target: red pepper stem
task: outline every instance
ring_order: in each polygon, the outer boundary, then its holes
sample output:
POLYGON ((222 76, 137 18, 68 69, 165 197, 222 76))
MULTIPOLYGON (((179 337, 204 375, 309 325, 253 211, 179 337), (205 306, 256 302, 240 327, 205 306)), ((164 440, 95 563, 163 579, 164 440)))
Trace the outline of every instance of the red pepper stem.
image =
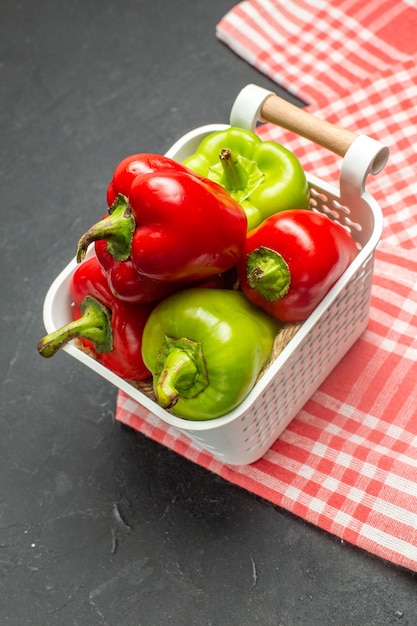
POLYGON ((247 255, 246 265, 248 285, 253 289, 258 291, 266 302, 273 302, 285 296, 290 287, 291 281, 290 271, 288 265, 283 257, 276 251, 266 247, 261 246, 247 255))
POLYGON ((223 148, 218 155, 223 168, 224 178, 224 186, 229 192, 242 190, 246 188, 248 181, 248 175, 245 167, 241 160, 239 160, 229 148, 223 148))
POLYGON ((109 352, 113 349, 113 340, 111 324, 111 314, 108 308, 103 305, 93 297, 87 296, 82 303, 81 308, 81 317, 73 321, 42 338, 39 342, 37 347, 40 355, 47 358, 51 357, 64 345, 76 338, 82 338, 90 340, 93 344, 96 351, 100 353, 109 352))
POLYGON ((98 240, 107 240, 108 244, 108 251, 112 254, 115 259, 123 261, 129 258, 131 251, 132 239, 136 224, 132 212, 131 208, 126 197, 120 194, 109 209, 109 215, 104 218, 92 226, 80 239, 77 246, 76 260, 79 264, 84 258, 88 248, 91 243, 98 240))
POLYGON ((195 397, 207 387, 208 379, 202 352, 201 344, 186 338, 175 339, 170 337, 165 337, 165 343, 159 355, 157 365, 157 379, 154 387, 158 402, 164 408, 168 409, 173 407, 181 397, 189 399, 195 397))

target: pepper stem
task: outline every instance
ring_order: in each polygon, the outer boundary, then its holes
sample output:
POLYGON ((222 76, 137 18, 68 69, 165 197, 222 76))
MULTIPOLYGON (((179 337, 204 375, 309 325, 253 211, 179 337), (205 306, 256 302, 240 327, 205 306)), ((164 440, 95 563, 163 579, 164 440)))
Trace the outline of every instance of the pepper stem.
POLYGON ((132 212, 131 208, 126 197, 121 194, 119 194, 110 208, 107 216, 92 226, 80 239, 77 246, 76 260, 79 263, 84 259, 89 245, 93 242, 99 240, 107 240, 108 244, 108 251, 112 254, 115 259, 122 261, 129 258, 131 251, 132 239, 136 224, 132 212))
POLYGON ((244 189, 246 187, 248 179, 248 174, 245 169, 241 160, 239 160, 229 148, 224 148, 219 152, 219 157, 225 176, 226 187, 229 191, 240 190, 244 189))
POLYGON ((247 271, 247 281, 249 286, 260 293, 264 300, 268 302, 273 302, 285 296, 290 287, 291 281, 291 275, 288 265, 283 257, 278 252, 263 246, 261 246, 247 255, 246 269, 247 271))
POLYGON ((212 166, 209 169, 208 177, 224 187, 237 202, 241 203, 248 199, 261 183, 265 176, 259 167, 255 160, 248 159, 226 147, 221 149, 219 155, 220 163, 212 166))
POLYGON ((208 386, 208 378, 202 351, 201 344, 186 338, 177 339, 166 336, 165 342, 157 359, 155 392, 159 404, 166 409, 172 408, 181 397, 189 399, 195 397, 208 386))
POLYGON ((73 339, 78 338, 82 338, 90 340, 94 345, 96 352, 101 353, 110 352, 113 348, 113 340, 111 324, 111 311, 94 298, 88 295, 83 301, 81 305, 81 317, 73 321, 42 338, 38 343, 37 349, 40 355, 46 358, 50 358, 64 345, 73 339))

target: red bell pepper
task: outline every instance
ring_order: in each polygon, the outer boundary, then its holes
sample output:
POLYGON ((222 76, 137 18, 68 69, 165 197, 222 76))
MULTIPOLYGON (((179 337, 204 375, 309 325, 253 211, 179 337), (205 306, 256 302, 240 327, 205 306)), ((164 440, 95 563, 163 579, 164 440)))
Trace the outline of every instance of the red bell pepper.
POLYGON ((162 282, 188 282, 197 281, 223 272, 235 266, 243 250, 247 226, 246 216, 242 208, 219 184, 196 175, 189 170, 172 161, 171 169, 162 166, 160 170, 128 177, 126 196, 119 194, 109 211, 109 216, 96 224, 80 239, 77 250, 77 260, 82 260, 89 245, 94 241, 105 240, 110 254, 120 261, 131 260, 133 266, 140 275, 162 282))
POLYGON ((106 273, 110 288, 117 297, 125 301, 135 303, 153 301, 167 296, 175 290, 174 286, 170 283, 164 283, 139 274, 134 267, 130 258, 118 260, 112 252, 111 233, 114 229, 118 231, 124 245, 123 234, 130 242, 135 226, 134 220, 129 218, 125 212, 126 208, 126 197, 129 193, 132 182, 136 176, 162 170, 189 171, 186 167, 165 156, 151 153, 137 153, 124 158, 116 167, 107 190, 108 213, 104 217, 100 225, 103 230, 101 236, 100 233, 99 224, 95 225, 96 235, 104 238, 95 241, 95 254, 106 273))
POLYGON ((51 357, 64 345, 73 339, 79 338, 85 347, 92 351, 95 359, 119 376, 132 382, 137 382, 150 378, 150 373, 143 362, 141 353, 143 328, 154 306, 153 304, 134 305, 122 302, 115 298, 110 289, 104 272, 95 256, 83 261, 74 271, 70 285, 70 292, 73 303, 73 321, 41 339, 38 344, 38 352, 45 357, 51 357))
POLYGON ((354 239, 342 226, 325 215, 302 209, 296 209, 275 214, 264 221, 256 228, 248 232, 244 253, 238 265, 238 272, 241 288, 250 301, 283 322, 302 322, 308 317, 350 264, 357 254, 357 249, 354 239))

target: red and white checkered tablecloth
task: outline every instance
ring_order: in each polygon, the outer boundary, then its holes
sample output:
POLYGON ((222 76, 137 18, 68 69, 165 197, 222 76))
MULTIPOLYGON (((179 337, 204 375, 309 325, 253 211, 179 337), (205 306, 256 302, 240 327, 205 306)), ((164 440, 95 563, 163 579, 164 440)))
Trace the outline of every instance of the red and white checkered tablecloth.
POLYGON ((413 0, 318 0, 247 0, 236 5, 217 26, 217 36, 251 64, 291 92, 316 105, 325 104, 358 87, 362 81, 379 74, 391 74, 394 68, 414 59, 416 52, 417 11, 413 0))
MULTIPOLYGON (((144 419, 135 413, 136 404, 121 391, 118 397, 116 418, 230 481, 284 508, 348 542, 403 567, 417 572, 417 139, 417 5, 407 0, 371 0, 366 3, 356 0, 248 0, 237 5, 217 24, 217 37, 254 66, 309 103, 309 111, 340 126, 371 135, 390 146, 390 160, 383 173, 368 180, 367 188, 381 205, 385 218, 384 234, 376 253, 370 320, 366 331, 262 459, 251 465, 238 467, 224 465, 152 416, 144 419)), ((295 152, 306 169, 325 181, 337 182, 340 166, 339 158, 289 132, 266 124, 257 131, 264 138, 282 142, 295 152)))

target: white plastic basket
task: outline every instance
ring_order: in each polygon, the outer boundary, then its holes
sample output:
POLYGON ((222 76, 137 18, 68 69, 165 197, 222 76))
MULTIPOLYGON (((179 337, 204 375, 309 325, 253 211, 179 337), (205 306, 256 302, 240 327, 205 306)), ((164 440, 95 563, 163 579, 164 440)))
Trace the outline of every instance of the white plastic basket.
MULTIPOLYGON (((381 234, 383 222, 380 208, 375 200, 365 189, 366 176, 371 172, 375 174, 382 170, 388 157, 388 149, 369 137, 355 135, 320 120, 282 100, 270 92, 254 85, 247 85, 237 97, 231 111, 230 125, 254 130, 258 121, 272 121, 324 146, 343 157, 340 174, 339 190, 312 176, 308 176, 314 209, 327 214, 348 228, 357 242, 360 252, 343 275, 290 341, 239 407, 222 417, 206 421, 188 421, 174 416, 159 406, 149 397, 113 373, 82 351, 72 342, 64 346, 64 350, 125 392, 138 404, 137 411, 145 419, 151 414, 187 436, 223 462, 236 465, 252 463, 262 457, 366 328, 369 315, 374 253, 381 234)), ((44 302, 44 323, 48 334, 71 321, 69 282, 76 265, 74 258, 50 286, 44 302)), ((166 155, 180 161, 194 152, 203 138, 213 131, 228 128, 227 124, 211 124, 194 129, 176 142, 166 155)))

